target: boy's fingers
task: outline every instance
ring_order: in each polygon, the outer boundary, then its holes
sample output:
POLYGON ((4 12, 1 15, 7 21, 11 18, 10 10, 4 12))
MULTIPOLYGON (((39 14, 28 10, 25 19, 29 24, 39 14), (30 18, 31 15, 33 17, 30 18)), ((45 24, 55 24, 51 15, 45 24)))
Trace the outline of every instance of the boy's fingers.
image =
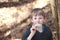
POLYGON ((36 30, 36 27, 32 27, 31 30, 34 30, 32 31, 36 30))

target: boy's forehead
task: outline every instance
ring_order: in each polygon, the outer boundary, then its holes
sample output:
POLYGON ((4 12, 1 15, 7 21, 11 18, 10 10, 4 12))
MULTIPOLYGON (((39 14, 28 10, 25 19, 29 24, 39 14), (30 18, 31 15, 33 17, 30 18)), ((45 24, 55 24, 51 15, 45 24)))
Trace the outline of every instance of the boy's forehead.
POLYGON ((41 15, 34 15, 31 17, 44 17, 41 15))
POLYGON ((42 15, 34 15, 31 17, 38 17, 42 16, 43 17, 42 15))

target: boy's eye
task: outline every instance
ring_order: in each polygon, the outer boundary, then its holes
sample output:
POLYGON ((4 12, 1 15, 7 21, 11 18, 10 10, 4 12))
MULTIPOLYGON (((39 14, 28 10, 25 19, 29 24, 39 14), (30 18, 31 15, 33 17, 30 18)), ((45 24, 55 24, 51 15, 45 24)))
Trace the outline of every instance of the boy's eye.
POLYGON ((38 18, 41 19, 43 18, 38 18))
POLYGON ((38 18, 33 18, 36 19, 38 18))

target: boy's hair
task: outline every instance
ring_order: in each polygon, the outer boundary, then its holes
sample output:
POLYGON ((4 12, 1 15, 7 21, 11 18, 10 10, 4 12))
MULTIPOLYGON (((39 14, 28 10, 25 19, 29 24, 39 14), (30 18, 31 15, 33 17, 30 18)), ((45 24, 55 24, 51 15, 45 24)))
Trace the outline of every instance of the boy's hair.
POLYGON ((36 8, 32 10, 31 13, 31 19, 32 17, 33 16, 35 16, 40 15, 38 16, 42 15, 45 19, 45 14, 43 10, 39 8, 36 8))

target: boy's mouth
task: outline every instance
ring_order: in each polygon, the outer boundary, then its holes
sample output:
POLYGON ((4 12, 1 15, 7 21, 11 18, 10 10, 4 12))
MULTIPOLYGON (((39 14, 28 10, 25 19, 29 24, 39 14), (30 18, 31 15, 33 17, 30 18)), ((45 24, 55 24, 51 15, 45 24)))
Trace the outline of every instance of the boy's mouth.
POLYGON ((36 23, 35 26, 37 27, 41 27, 43 25, 39 23, 36 23))

